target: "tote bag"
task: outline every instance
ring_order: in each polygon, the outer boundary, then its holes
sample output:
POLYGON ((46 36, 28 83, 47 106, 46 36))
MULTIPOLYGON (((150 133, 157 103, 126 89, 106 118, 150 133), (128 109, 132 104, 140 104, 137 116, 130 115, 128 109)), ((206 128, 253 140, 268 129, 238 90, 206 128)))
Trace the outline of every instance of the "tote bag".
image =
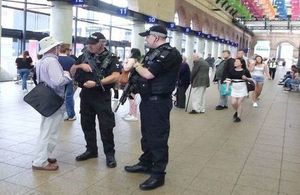
POLYGON ((64 99, 55 93, 55 91, 45 83, 41 82, 34 88, 25 96, 24 96, 23 100, 31 106, 36 110, 42 115, 46 117, 50 116, 54 113, 63 105, 64 101, 64 99))
POLYGON ((226 83, 222 83, 224 84, 221 84, 220 90, 220 94, 223 96, 230 96, 231 94, 232 89, 232 85, 231 84, 228 86, 228 90, 227 88, 227 84, 226 83))

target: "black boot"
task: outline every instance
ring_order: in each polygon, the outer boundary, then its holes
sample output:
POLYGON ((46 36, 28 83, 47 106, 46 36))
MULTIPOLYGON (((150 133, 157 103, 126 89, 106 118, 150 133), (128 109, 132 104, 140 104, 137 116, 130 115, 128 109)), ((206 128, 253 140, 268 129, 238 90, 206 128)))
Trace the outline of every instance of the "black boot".
POLYGON ((125 171, 132 173, 150 173, 150 168, 146 166, 142 165, 140 163, 130 166, 126 166, 124 167, 125 171))
POLYGON ((152 176, 149 178, 141 184, 139 185, 141 186, 139 186, 141 190, 151 190, 161 186, 164 185, 164 176, 160 177, 154 177, 152 176))
POLYGON ((91 158, 96 158, 98 157, 98 153, 96 152, 92 152, 88 150, 83 153, 76 157, 76 161, 82 161, 87 160, 91 158))
POLYGON ((106 158, 106 163, 107 167, 111 168, 115 168, 117 165, 114 155, 107 155, 106 158))

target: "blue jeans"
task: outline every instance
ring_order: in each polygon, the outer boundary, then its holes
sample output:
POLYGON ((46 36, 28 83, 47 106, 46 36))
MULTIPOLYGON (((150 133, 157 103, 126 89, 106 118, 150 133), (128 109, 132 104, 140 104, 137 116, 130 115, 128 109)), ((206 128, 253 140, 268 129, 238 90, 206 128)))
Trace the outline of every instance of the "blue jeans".
POLYGON ((73 118, 75 116, 74 105, 74 100, 73 95, 74 97, 73 85, 73 81, 69 82, 66 86, 65 95, 65 99, 66 111, 69 118, 73 118))
POLYGON ((284 84, 284 87, 292 89, 290 88, 292 88, 292 84, 299 84, 299 81, 294 79, 290 79, 292 78, 288 79, 287 79, 284 84))
POLYGON ((22 90, 26 89, 27 91, 27 81, 30 71, 30 69, 18 69, 18 73, 19 73, 22 80, 22 90))

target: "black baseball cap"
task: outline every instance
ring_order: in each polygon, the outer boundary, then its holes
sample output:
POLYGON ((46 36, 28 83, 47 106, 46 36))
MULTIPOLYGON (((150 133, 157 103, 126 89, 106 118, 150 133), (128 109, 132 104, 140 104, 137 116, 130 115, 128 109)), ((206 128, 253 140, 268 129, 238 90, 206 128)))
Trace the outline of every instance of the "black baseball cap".
POLYGON ((97 44, 102 38, 102 40, 106 40, 105 36, 101 33, 100 32, 96 32, 92 34, 88 37, 86 44, 97 44))
POLYGON ((150 27, 149 30, 146 31, 138 34, 143 37, 150 35, 156 35, 161 37, 165 37, 163 38, 167 37, 167 31, 165 27, 160 25, 157 25, 150 27))

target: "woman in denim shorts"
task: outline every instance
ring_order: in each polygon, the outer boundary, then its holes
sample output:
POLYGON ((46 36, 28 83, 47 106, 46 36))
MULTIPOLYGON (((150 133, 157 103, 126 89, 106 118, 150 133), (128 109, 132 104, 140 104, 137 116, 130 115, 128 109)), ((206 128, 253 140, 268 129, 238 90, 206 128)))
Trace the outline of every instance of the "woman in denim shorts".
POLYGON ((260 95, 261 94, 264 82, 264 78, 266 75, 268 79, 272 79, 271 78, 269 74, 268 66, 267 65, 263 63, 263 61, 262 57, 258 55, 258 56, 255 57, 255 63, 249 66, 249 70, 251 73, 252 79, 254 80, 256 84, 255 89, 252 94, 253 107, 258 107, 257 100, 260 95))

